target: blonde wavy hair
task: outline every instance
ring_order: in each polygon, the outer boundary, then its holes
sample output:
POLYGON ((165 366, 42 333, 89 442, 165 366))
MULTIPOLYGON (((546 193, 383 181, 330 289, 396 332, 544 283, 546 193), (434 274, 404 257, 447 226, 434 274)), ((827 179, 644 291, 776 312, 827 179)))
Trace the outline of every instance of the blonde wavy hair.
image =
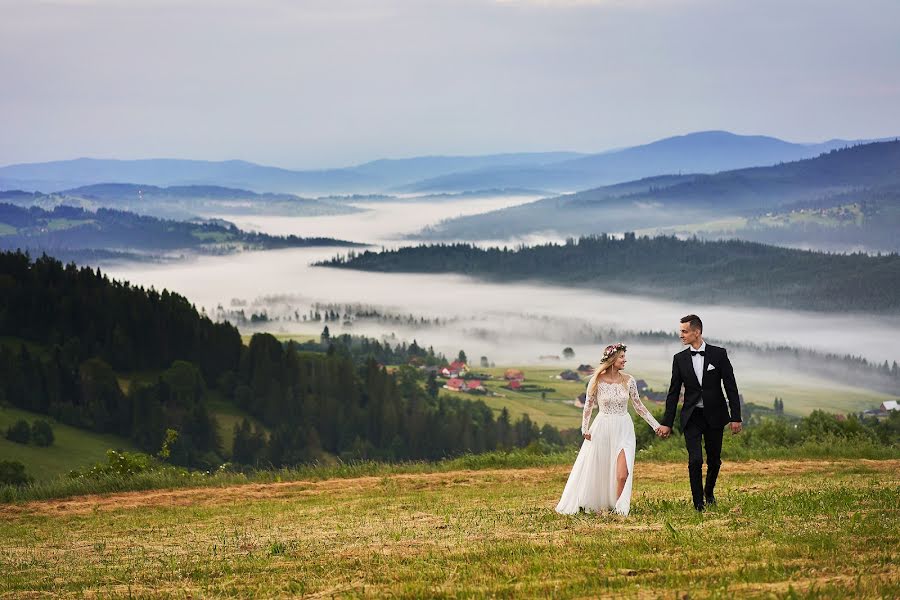
POLYGON ((627 346, 620 342, 607 346, 605 349, 600 363, 595 370, 589 382, 587 390, 587 397, 589 398, 596 394, 600 376, 608 370, 622 354, 626 353, 627 346))

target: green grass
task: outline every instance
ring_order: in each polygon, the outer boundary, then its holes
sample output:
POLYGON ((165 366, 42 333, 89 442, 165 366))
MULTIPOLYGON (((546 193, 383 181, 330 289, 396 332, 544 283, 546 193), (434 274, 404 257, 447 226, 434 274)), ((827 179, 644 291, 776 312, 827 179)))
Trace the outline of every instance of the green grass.
POLYGON ((11 225, 4 223, 0 223, 0 236, 12 235, 17 233, 18 229, 11 225))
POLYGON ((487 390, 499 395, 471 395, 441 390, 443 394, 452 394, 484 401, 498 415, 505 406, 514 420, 526 412, 534 422, 540 425, 548 423, 559 428, 567 428, 580 427, 582 409, 576 407, 570 403, 585 389, 586 383, 573 382, 554 379, 565 367, 511 367, 520 369, 525 376, 524 384, 553 389, 546 392, 546 398, 542 399, 541 392, 524 392, 514 391, 504 388, 507 383, 502 377, 508 367, 478 368, 473 366, 472 373, 488 373, 494 378, 482 380, 487 390))
POLYGON ((61 424, 47 416, 11 408, 0 408, 0 432, 5 433, 6 429, 16 421, 24 419, 30 423, 37 419, 47 420, 53 427, 55 439, 54 444, 48 447, 38 447, 33 444, 23 445, 8 440, 0 435, 0 457, 5 460, 19 461, 25 465, 27 473, 38 481, 51 480, 74 469, 106 460, 106 449, 115 448, 131 451, 137 451, 135 447, 126 439, 111 435, 98 434, 61 424))
POLYGON ((895 509, 900 488, 899 461, 777 461, 724 464, 718 491, 719 506, 699 517, 689 508, 685 468, 638 460, 631 514, 627 517, 600 515, 559 516, 553 511, 570 466, 373 476, 321 482, 311 481, 131 494, 5 506, 0 513, 0 594, 13 597, 42 595, 124 597, 133 595, 163 597, 209 596, 428 597, 580 597, 717 598, 748 596, 780 598, 893 597, 900 595, 900 572, 895 555, 900 539, 900 513, 895 509))

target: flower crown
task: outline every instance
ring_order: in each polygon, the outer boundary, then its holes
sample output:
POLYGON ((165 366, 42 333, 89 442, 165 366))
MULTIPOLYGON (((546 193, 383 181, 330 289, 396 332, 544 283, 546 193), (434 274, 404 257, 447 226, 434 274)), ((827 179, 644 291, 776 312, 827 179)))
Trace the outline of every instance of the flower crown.
POLYGON ((626 345, 620 342, 607 346, 604 351, 601 362, 605 362, 613 356, 620 351, 624 351, 628 348, 626 345))

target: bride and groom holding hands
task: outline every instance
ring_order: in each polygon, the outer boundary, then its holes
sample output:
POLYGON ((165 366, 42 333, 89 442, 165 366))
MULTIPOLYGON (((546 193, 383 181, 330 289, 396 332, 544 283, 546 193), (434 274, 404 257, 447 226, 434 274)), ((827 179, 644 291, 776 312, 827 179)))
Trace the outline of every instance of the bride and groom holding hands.
POLYGON ((688 453, 688 468, 693 506, 699 511, 716 502, 714 490, 721 463, 721 450, 726 424, 734 435, 741 431, 740 399, 732 367, 724 348, 706 344, 702 336, 703 326, 700 318, 692 314, 680 319, 680 338, 686 349, 674 355, 671 378, 662 423, 658 422, 641 402, 634 377, 623 372, 626 362, 626 345, 618 343, 606 347, 599 365, 590 379, 587 390, 581 428, 584 440, 556 509, 561 514, 574 514, 583 509, 589 512, 608 510, 627 516, 630 508, 636 442, 633 423, 627 409, 628 401, 661 439, 671 435, 682 387, 685 391, 680 421, 688 453), (706 451, 707 473, 705 485, 702 477, 703 447, 706 451), (599 411, 591 425, 590 418, 595 406, 599 411))

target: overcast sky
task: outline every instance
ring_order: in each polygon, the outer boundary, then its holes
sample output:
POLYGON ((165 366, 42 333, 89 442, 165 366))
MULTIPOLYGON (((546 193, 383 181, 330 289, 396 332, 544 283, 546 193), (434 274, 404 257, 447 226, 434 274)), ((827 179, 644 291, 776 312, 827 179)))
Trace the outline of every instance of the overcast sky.
POLYGON ((699 130, 724 129, 739 133, 771 135, 798 142, 900 135, 900 3, 896 0, 357 0, 46 0, 0 0, 0 165, 80 157, 238 159, 293 168, 343 166, 383 157, 557 150, 598 151, 699 130))

